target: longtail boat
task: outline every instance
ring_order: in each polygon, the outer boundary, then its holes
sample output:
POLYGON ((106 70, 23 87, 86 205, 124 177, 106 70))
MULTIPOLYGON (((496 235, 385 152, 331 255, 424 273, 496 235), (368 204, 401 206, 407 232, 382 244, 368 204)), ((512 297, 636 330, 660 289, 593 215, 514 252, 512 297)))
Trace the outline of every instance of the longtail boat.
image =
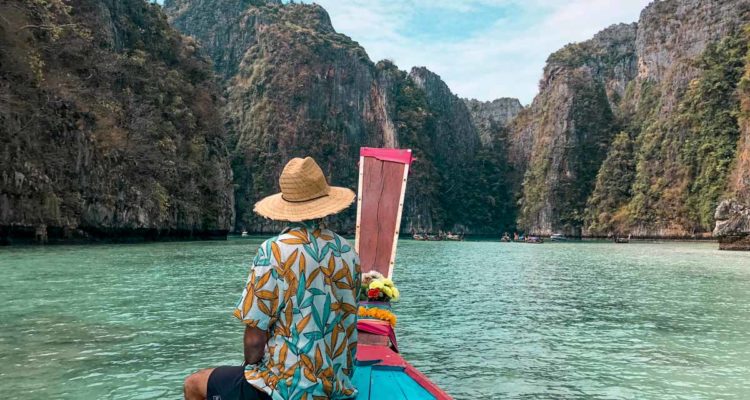
MULTIPOLYGON (((360 152, 357 214, 355 248, 359 254, 362 272, 376 271, 388 278, 392 278, 407 180, 410 166, 413 159, 411 150, 370 148, 361 148, 360 152)), ((357 361, 353 381, 359 392, 358 400, 398 400, 431 399, 446 400, 452 398, 410 364, 400 355, 394 327, 390 322, 373 318, 360 318, 357 325, 358 335, 357 361)), ((390 311, 390 302, 361 301, 360 308, 390 311)))

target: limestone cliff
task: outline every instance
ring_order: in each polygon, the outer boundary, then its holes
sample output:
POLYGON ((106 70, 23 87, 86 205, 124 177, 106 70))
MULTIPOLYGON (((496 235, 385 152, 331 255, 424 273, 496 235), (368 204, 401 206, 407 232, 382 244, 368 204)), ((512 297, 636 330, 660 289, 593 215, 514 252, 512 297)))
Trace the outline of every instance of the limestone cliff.
MULTIPOLYGON (((750 138, 748 134, 748 93, 750 0, 657 0, 644 9, 638 23, 613 25, 584 42, 568 45, 549 56, 534 102, 524 109, 515 98, 484 102, 458 99, 437 75, 421 67, 405 73, 388 61, 373 63, 359 44, 335 31, 325 10, 318 5, 285 3, 279 0, 166 0, 164 9, 173 25, 194 38, 185 38, 169 27, 160 7, 141 0, 85 0, 30 2, 10 1, 0 4, 0 215, 0 238, 49 234, 53 236, 182 236, 220 234, 230 228, 266 232, 280 228, 252 214, 253 202, 278 189, 276 178, 288 158, 310 155, 319 160, 332 183, 355 188, 359 146, 411 147, 417 155, 405 204, 402 231, 458 230, 473 233, 495 233, 518 225, 529 233, 677 237, 708 236, 716 223, 714 234, 724 238, 747 238, 747 209, 750 204, 750 138)), ((354 209, 330 221, 338 228, 353 226, 354 209)))
POLYGON ((511 154, 510 161, 524 174, 519 214, 519 226, 528 232, 545 235, 561 232, 571 235, 581 235, 587 198, 594 188, 595 177, 619 124, 615 110, 622 99, 628 81, 633 79, 637 73, 635 50, 636 24, 620 24, 606 29, 589 41, 568 45, 549 57, 540 85, 540 91, 529 108, 522 111, 513 123, 510 136, 511 154))
POLYGON ((209 62, 196 53, 196 43, 172 30, 159 7, 140 0, 84 0, 32 2, 14 0, 0 3, 0 181, 0 239, 5 241, 35 237, 54 239, 114 237, 154 238, 167 236, 190 237, 224 235, 233 223, 231 174, 221 121, 218 117, 218 92, 213 82, 209 62))
POLYGON ((746 205, 750 205, 750 51, 745 58, 745 71, 738 85, 738 91, 740 102, 739 125, 739 140, 734 167, 728 183, 728 191, 727 195, 746 205))
MULTIPOLYGON (((252 203, 278 189, 276 179, 285 162, 291 157, 309 155, 317 159, 332 183, 355 188, 359 146, 412 147, 417 158, 407 194, 403 230, 477 230, 486 225, 487 220, 467 219, 466 199, 488 201, 492 194, 465 193, 466 175, 478 167, 474 156, 480 145, 479 137, 464 103, 451 92, 438 76, 424 69, 415 69, 409 75, 388 62, 372 63, 362 48, 348 37, 335 31, 325 10, 316 4, 284 4, 274 1, 243 1, 172 0, 165 2, 165 9, 176 28, 195 37, 207 50, 225 84, 227 99, 225 116, 233 141, 237 227, 255 231, 275 231, 279 227, 252 214, 252 203)), ((340 228, 353 228, 354 210, 350 209, 330 222, 340 228)))
MULTIPOLYGON (((442 224, 450 229, 466 231, 468 226, 473 226, 482 222, 471 219, 474 207, 466 203, 476 199, 475 193, 469 188, 474 177, 473 160, 481 145, 479 135, 472 121, 470 113, 463 101, 453 94, 439 76, 422 67, 413 68, 409 76, 424 93, 427 107, 431 115, 423 133, 431 145, 431 163, 437 167, 435 171, 439 177, 438 200, 444 210, 448 211, 442 224)), ((419 228, 417 223, 414 228, 419 228)))
POLYGON ((493 138, 499 130, 508 127, 515 118, 523 109, 523 107, 518 99, 514 98, 501 98, 491 101, 479 101, 475 99, 463 99, 469 110, 474 124, 479 133, 483 145, 491 145, 493 138))
POLYGON ((545 234, 556 232, 601 236, 623 234, 645 237, 684 237, 709 236, 714 224, 714 212, 730 181, 741 182, 745 169, 742 156, 734 163, 740 136, 738 87, 745 63, 748 39, 742 29, 750 20, 750 1, 660 0, 652 3, 643 11, 637 24, 613 26, 599 33, 590 41, 569 45, 550 56, 540 86, 540 92, 530 107, 520 113, 513 123, 511 137, 511 162, 524 172, 519 224, 531 232, 545 234))
POLYGON ((745 70, 738 86, 738 92, 740 100, 739 125, 739 141, 732 173, 729 178, 727 191, 724 196, 725 200, 720 203, 715 214, 716 223, 713 233, 719 240, 721 248, 726 249, 750 250, 750 52, 745 58, 745 70))
MULTIPOLYGON (((439 229, 482 234, 496 234, 501 231, 514 228, 515 210, 513 187, 510 183, 512 172, 507 161, 507 132, 503 126, 493 126, 492 136, 483 143, 478 125, 480 121, 469 111, 466 102, 454 95, 440 77, 424 68, 413 68, 409 75, 415 87, 424 96, 424 105, 417 103, 412 104, 410 113, 427 110, 423 126, 417 138, 424 157, 415 164, 415 170, 425 169, 431 171, 432 181, 416 182, 417 190, 429 189, 434 200, 432 204, 421 200, 406 204, 407 210, 411 207, 430 207, 431 225, 422 220, 407 219, 406 228, 417 231, 439 229)), ((420 217, 426 212, 411 214, 420 217)))
MULTIPOLYGON (((730 0, 719 2, 708 0, 666 0, 653 2, 641 14, 636 42, 639 74, 629 84, 619 112, 624 116, 623 128, 634 142, 633 153, 621 155, 635 161, 631 170, 621 171, 603 166, 599 177, 597 191, 606 192, 608 187, 630 182, 628 196, 610 201, 590 203, 590 234, 604 235, 616 232, 626 232, 645 237, 682 237, 709 236, 714 223, 714 211, 726 186, 738 139, 737 113, 739 109, 736 93, 737 84, 742 71, 748 39, 741 36, 742 27, 750 21, 750 2, 746 0, 730 0)), ((622 159, 612 158, 612 162, 621 163, 622 159)))
MULTIPOLYGON (((215 62, 216 71, 224 78, 228 101, 224 111, 233 140, 237 227, 254 231, 274 231, 279 228, 251 212, 254 202, 278 189, 276 180, 283 166, 290 158, 310 155, 318 160, 331 182, 355 189, 359 146, 394 146, 398 143, 388 109, 389 79, 371 62, 362 48, 346 36, 335 32, 324 9, 318 5, 288 4, 272 1, 242 1, 172 0, 164 4, 174 26, 197 39, 205 48, 215 62)), ((353 226, 354 210, 350 210, 340 220, 345 226, 353 226)))
POLYGON ((708 234, 713 226, 713 211, 725 187, 728 171, 737 141, 736 117, 720 115, 738 107, 734 93, 741 70, 747 40, 738 38, 732 39, 750 19, 750 1, 718 1, 656 2, 644 11, 641 21, 643 34, 639 36, 639 76, 635 83, 636 107, 651 95, 658 99, 658 110, 653 119, 645 124, 637 137, 640 147, 632 200, 628 205, 634 230, 644 235, 680 236, 708 234), (674 13, 680 16, 679 24, 664 24, 665 18, 674 13), (638 89, 650 84, 653 95, 638 89))

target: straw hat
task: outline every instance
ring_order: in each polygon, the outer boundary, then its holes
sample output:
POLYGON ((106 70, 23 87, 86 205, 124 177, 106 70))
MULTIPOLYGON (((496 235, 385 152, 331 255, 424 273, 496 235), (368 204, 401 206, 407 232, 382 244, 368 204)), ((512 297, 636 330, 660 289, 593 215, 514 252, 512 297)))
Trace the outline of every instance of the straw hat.
POLYGON ((279 180, 281 192, 267 197, 255 203, 254 211, 260 215, 275 220, 296 222, 320 218, 337 213, 348 207, 354 201, 355 195, 353 191, 347 188, 329 186, 321 169, 311 157, 295 158, 289 161, 283 170, 279 180))

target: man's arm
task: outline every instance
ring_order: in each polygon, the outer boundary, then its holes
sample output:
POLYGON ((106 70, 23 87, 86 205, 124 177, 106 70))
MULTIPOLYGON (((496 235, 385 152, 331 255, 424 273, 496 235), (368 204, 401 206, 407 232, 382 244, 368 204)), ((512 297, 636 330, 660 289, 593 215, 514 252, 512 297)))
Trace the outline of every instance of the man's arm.
POLYGON ((246 326, 244 334, 244 355, 246 364, 254 364, 260 361, 263 357, 265 351, 265 347, 268 340, 268 332, 255 327, 246 326))

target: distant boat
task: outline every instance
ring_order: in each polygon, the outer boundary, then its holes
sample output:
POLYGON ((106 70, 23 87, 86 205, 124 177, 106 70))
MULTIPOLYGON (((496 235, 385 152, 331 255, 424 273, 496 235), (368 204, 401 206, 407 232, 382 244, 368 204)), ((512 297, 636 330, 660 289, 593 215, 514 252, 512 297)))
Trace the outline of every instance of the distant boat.
POLYGON ((504 233, 500 240, 502 242, 510 242, 512 241, 508 233, 504 233))
POLYGON ((241 237, 246 237, 248 236, 248 232, 245 230, 244 229, 241 233, 241 237))
POLYGON ((425 233, 414 233, 412 236, 413 240, 422 241, 439 241, 443 240, 443 235, 436 235, 425 233))
POLYGON ((550 240, 553 241, 566 241, 567 239, 564 235, 559 233, 555 233, 550 236, 550 240))
POLYGON ((525 243, 535 244, 539 244, 543 243, 543 239, 541 237, 535 236, 529 236, 525 238, 525 243))
POLYGON ((625 243, 629 243, 631 238, 631 237, 630 233, 627 238, 620 237, 616 236, 614 238, 614 242, 616 243, 620 243, 624 244, 625 243))
POLYGON ((463 235, 457 234, 448 233, 445 237, 446 240, 453 241, 463 241, 463 235))

